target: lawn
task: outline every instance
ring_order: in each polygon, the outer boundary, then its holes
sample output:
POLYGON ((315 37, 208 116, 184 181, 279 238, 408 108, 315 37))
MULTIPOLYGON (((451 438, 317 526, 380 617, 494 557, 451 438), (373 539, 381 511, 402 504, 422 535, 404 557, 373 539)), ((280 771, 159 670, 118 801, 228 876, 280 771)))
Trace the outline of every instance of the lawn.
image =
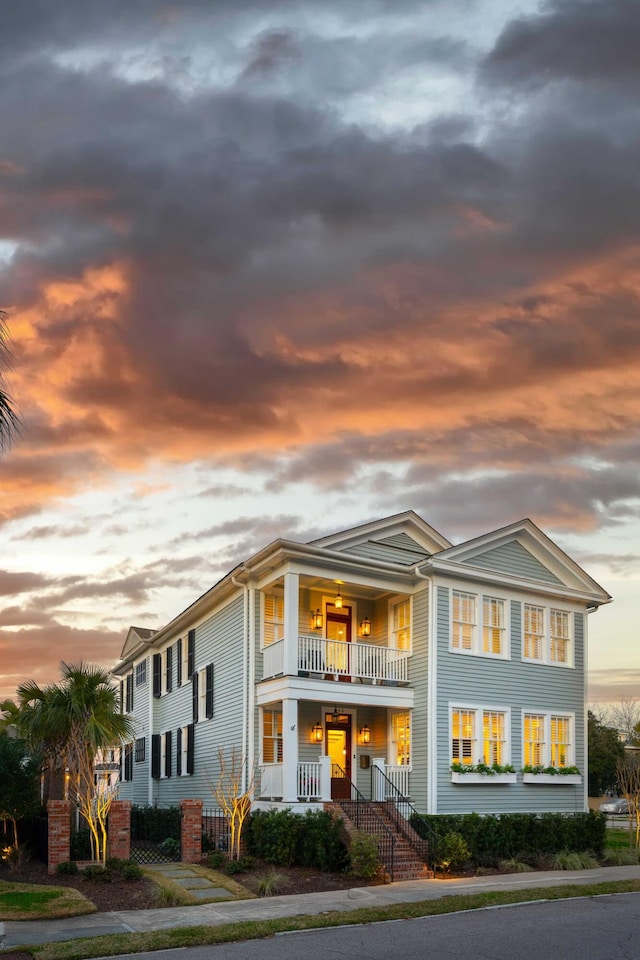
POLYGON ((19 920, 48 919, 73 916, 95 912, 96 907, 78 891, 67 887, 38 886, 34 885, 0 881, 0 921, 19 920))

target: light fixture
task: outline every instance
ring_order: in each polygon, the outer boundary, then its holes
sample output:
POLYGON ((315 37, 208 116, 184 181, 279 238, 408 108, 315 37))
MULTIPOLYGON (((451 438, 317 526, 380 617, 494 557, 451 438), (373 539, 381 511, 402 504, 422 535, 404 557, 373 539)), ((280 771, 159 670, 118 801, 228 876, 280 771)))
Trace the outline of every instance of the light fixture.
POLYGON ((316 723, 312 728, 312 742, 317 743, 321 743, 323 739, 323 729, 320 723, 316 723))
POLYGON ((323 625, 323 615, 320 609, 316 609, 316 611, 311 613, 311 623, 312 629, 321 629, 323 625))
POLYGON ((337 706, 334 706, 334 710, 332 714, 331 715, 332 722, 335 724, 339 723, 341 714, 338 710, 337 706))
POLYGON ((365 724, 360 731, 360 742, 363 744, 369 744, 371 739, 371 732, 369 727, 365 724))
POLYGON ((371 623, 370 619, 365 617, 360 623, 360 632, 361 636, 365 637, 369 637, 371 634, 371 623))
POLYGON ((343 598, 340 592, 338 592, 335 597, 334 602, 334 607, 337 609, 341 609, 343 606, 343 598))

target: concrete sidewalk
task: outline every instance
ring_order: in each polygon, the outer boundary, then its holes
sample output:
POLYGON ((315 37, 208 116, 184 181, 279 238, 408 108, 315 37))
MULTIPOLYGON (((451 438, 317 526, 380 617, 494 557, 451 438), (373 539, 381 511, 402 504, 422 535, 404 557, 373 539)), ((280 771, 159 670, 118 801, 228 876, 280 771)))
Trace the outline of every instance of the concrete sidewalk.
POLYGON ((200 925, 215 925, 252 920, 272 919, 302 915, 318 915, 333 911, 347 912, 363 907, 378 907, 393 904, 440 898, 448 895, 512 889, 538 889, 549 886, 599 883, 618 880, 640 879, 640 865, 621 867, 610 867, 579 871, 550 871, 525 874, 508 874, 488 877, 402 881, 384 885, 321 893, 312 893, 168 908, 101 913, 57 920, 11 921, 0 924, 0 947, 5 949, 117 933, 145 932, 200 925))

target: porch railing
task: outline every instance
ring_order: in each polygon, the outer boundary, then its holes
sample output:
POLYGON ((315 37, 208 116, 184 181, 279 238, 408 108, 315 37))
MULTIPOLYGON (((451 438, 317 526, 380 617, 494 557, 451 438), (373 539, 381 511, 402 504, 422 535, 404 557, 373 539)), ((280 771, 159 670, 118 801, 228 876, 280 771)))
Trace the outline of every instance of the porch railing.
MULTIPOLYGON (((381 862, 390 876, 392 882, 394 878, 396 837, 377 812, 373 803, 365 798, 354 784, 350 781, 350 799, 339 800, 335 801, 342 809, 347 818, 353 823, 356 828, 375 837, 381 862)), ((346 778, 345 770, 338 768, 342 776, 346 778)), ((332 774, 338 771, 332 770, 332 774)))
POLYGON ((394 765, 386 765, 384 771, 386 778, 374 779, 374 790, 379 791, 381 795, 374 791, 374 799, 379 800, 396 799, 398 794, 405 798, 410 795, 410 788, 409 783, 410 769, 408 766, 394 765))
POLYGON ((389 771, 400 768, 387 767, 386 772, 374 764, 372 768, 372 795, 384 810, 386 816, 390 817, 396 828, 412 846, 426 864, 435 864, 437 845, 437 834, 428 822, 416 809, 408 798, 406 793, 402 793, 387 775, 389 771))
MULTIPOLYGON (((297 763, 297 795, 299 800, 320 800, 322 796, 322 763, 313 761, 306 761, 297 763)), ((281 798, 283 794, 283 763, 271 763, 260 765, 260 796, 266 798, 281 798)))
MULTIPOLYGON (((353 643, 331 640, 317 636, 301 635, 298 639, 297 669, 302 674, 316 674, 328 679, 338 679, 342 677, 351 677, 361 680, 382 683, 408 683, 408 651, 373 644, 353 643)), ((284 640, 280 639, 264 648, 263 678, 278 676, 284 672, 284 640)))
POLYGON ((318 762, 299 762, 297 766, 297 791, 299 799, 317 800, 321 798, 321 764, 318 762))
POLYGON ((260 766, 261 782, 261 797, 278 798, 283 796, 283 788, 282 763, 267 763, 260 766))

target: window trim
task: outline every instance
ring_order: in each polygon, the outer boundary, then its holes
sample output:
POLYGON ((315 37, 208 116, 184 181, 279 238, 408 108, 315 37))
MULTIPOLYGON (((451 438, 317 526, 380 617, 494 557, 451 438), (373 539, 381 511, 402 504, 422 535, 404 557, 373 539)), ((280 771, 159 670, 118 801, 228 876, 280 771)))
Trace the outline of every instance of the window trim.
POLYGON ((509 597, 492 592, 473 591, 461 586, 453 586, 449 588, 449 637, 448 648, 450 653, 467 656, 477 656, 494 660, 511 660, 511 601, 509 597), (491 628, 491 624, 485 624, 485 601, 499 603, 503 613, 503 621, 499 628, 501 632, 502 648, 499 653, 484 649, 485 627, 491 628), (454 600, 455 596, 473 599, 473 616, 471 620, 462 619, 454 620, 454 600), (464 640, 463 631, 455 630, 455 624, 470 626, 470 646, 463 646, 464 640), (455 633, 461 634, 457 643, 455 633))
MULTIPOLYGON (((472 703, 465 701, 449 701, 449 763, 462 762, 453 758, 453 716, 455 711, 465 711, 474 713, 474 736, 472 740, 475 750, 475 756, 472 754, 469 766, 486 763, 491 766, 492 760, 485 760, 484 715, 488 713, 502 714, 504 718, 503 741, 503 754, 498 762, 504 767, 512 764, 513 743, 512 734, 512 708, 503 704, 477 703, 472 703)), ((470 774, 462 774, 463 777, 470 774)))
POLYGON ((284 593, 272 589, 261 591, 260 641, 260 650, 263 651, 267 647, 284 637, 284 593), (274 616, 270 619, 267 618, 267 610, 266 606, 267 598, 271 598, 274 602, 274 616), (277 612, 275 608, 277 604, 282 604, 282 620, 275 616, 277 612), (273 628, 273 638, 267 641, 267 625, 273 628))
POLYGON ((409 709, 394 709, 389 711, 389 733, 388 737, 389 749, 389 765, 401 768, 410 772, 412 771, 412 759, 413 755, 412 734, 412 711, 409 709), (406 718, 405 725, 406 735, 403 740, 396 736, 397 730, 397 723, 399 718, 406 718), (399 764, 398 757, 399 752, 398 747, 398 743, 404 743, 408 747, 402 752, 406 758, 408 754, 408 759, 399 764))
POLYGON ((549 603, 529 603, 525 601, 522 605, 522 628, 521 659, 523 663, 557 667, 565 669, 573 669, 575 665, 575 611, 567 607, 554 606, 549 603), (541 657, 526 656, 526 625, 527 609, 543 610, 543 632, 541 636, 541 657), (552 618, 555 613, 566 617, 567 629, 566 646, 567 654, 566 660, 552 659, 553 640, 551 629, 552 618))
POLYGON ((134 742, 134 762, 136 763, 145 762, 146 758, 146 737, 138 737, 134 742))
POLYGON ((282 706, 278 707, 263 707, 261 713, 261 762, 265 764, 282 764, 284 751, 283 748, 283 715, 282 706), (265 731, 265 715, 271 714, 271 729, 274 730, 274 718, 279 717, 279 725, 276 719, 275 726, 276 733, 268 737, 269 741, 273 744, 273 758, 269 760, 265 760, 265 751, 264 749, 267 738, 265 731))
POLYGON ((135 667, 135 688, 144 685, 147 681, 147 657, 137 663, 135 667))
POLYGON ((397 595, 389 599, 388 604, 388 647, 396 650, 400 650, 402 654, 411 655, 413 648, 413 595, 397 595), (408 626, 400 627, 396 627, 395 613, 397 608, 407 605, 408 611, 408 626), (397 634, 408 628, 408 641, 405 647, 399 646, 396 637, 397 634))
MULTIPOLYGON (((576 716, 574 711, 565 710, 522 708, 521 726, 522 736, 522 767, 529 766, 554 767, 558 769, 558 764, 552 763, 553 753, 553 746, 551 738, 552 726, 552 719, 556 718, 569 721, 569 741, 566 760, 562 767, 572 767, 576 765, 576 716), (527 717, 542 717, 544 726, 542 749, 540 763, 536 765, 526 758, 525 722, 527 717)), ((553 778, 559 782, 568 782, 565 776, 561 776, 553 778)), ((536 777, 540 774, 529 773, 524 776, 536 777)))

